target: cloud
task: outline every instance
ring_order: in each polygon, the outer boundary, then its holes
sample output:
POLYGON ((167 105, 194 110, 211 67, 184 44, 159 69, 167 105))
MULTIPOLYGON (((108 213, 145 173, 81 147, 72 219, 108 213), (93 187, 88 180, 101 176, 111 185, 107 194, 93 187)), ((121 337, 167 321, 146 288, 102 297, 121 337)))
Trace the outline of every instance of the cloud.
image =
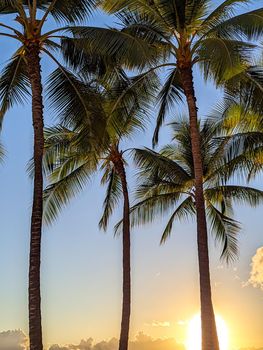
POLYGON ((250 348, 242 348, 238 350, 263 350, 263 347, 259 348, 252 347, 250 348))
POLYGON ((256 253, 253 257, 252 259, 250 277, 248 283, 249 284, 256 288, 261 288, 263 291, 263 247, 262 247, 258 249, 256 253))
MULTIPOLYGON (((93 339, 91 338, 89 338, 85 340, 81 340, 80 344, 76 345, 74 345, 60 346, 56 344, 51 346, 49 349, 50 350, 94 350, 93 343, 93 339)), ((99 350, 99 348, 96 348, 96 350, 99 350)), ((106 349, 108 350, 107 347, 106 349)))
MULTIPOLYGON (((142 332, 140 332, 136 337, 135 341, 130 341, 129 346, 129 350, 185 350, 185 347, 182 345, 177 343, 174 338, 162 339, 154 339, 147 335, 142 332)), ((118 341, 115 337, 108 341, 104 341, 97 343, 93 345, 93 341, 91 337, 89 339, 81 341, 79 345, 69 345, 65 346, 53 345, 48 350, 118 350, 118 341)))
POLYGON ((142 332, 140 332, 136 337, 135 341, 130 342, 130 346, 129 349, 132 350, 185 350, 185 347, 182 345, 177 343, 174 338, 160 339, 154 339, 150 336, 146 335, 142 332))
POLYGON ((0 332, 0 350, 26 350, 27 346, 27 339, 26 335, 21 331, 23 330, 14 330, 16 331, 12 331, 0 332))
POLYGON ((154 321, 151 322, 153 323, 145 323, 145 326, 158 327, 170 327, 170 322, 168 321, 158 321, 154 320, 154 321))

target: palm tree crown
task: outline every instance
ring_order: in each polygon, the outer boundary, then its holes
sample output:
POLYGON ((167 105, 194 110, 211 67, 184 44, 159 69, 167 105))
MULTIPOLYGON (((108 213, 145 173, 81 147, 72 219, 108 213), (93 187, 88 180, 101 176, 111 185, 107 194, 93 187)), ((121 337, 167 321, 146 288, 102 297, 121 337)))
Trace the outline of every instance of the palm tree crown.
MULTIPOLYGON (((206 79, 211 78, 219 85, 237 76, 242 75, 242 80, 253 82, 257 77, 247 70, 256 41, 262 36, 263 24, 263 12, 262 8, 235 16, 235 11, 238 6, 250 2, 246 0, 226 0, 215 9, 211 9, 213 4, 208 0, 187 1, 175 0, 171 1, 131 0, 126 1, 108 0, 103 2, 103 8, 112 13, 117 13, 119 19, 123 22, 119 40, 123 39, 123 35, 136 39, 138 46, 148 43, 148 47, 153 46, 159 53, 159 65, 154 66, 157 70, 163 64, 171 68, 158 98, 159 106, 159 114, 157 120, 157 125, 154 137, 154 143, 158 142, 158 131, 171 107, 182 99, 184 80, 182 73, 184 69, 198 64, 206 79)), ((105 47, 104 43, 108 32, 101 33, 100 37, 94 36, 92 40, 92 33, 87 31, 86 35, 93 44, 93 48, 100 48, 101 51, 116 54, 118 49, 118 38, 114 37, 108 39, 105 47)), ((123 54, 132 57, 132 53, 123 47, 123 54)), ((137 51, 133 50, 135 56, 137 51)))
MULTIPOLYGON (((2 71, 0 82, 0 93, 1 109, 0 120, 1 122, 6 111, 16 103, 22 103, 30 92, 30 86, 28 66, 29 55, 30 48, 35 47, 38 52, 47 55, 58 67, 58 69, 70 83, 74 88, 74 82, 71 81, 69 72, 61 65, 53 53, 62 49, 61 44, 57 41, 66 38, 65 33, 75 29, 76 25, 70 27, 70 25, 75 24, 87 18, 87 17, 95 7, 97 1, 77 0, 79 1, 68 0, 64 1, 60 0, 27 1, 15 0, 17 1, 6 0, 0 1, 0 16, 4 17, 8 14, 12 14, 16 16, 9 25, 0 22, 0 26, 4 31, 0 35, 6 37, 13 39, 18 43, 18 47, 9 62, 2 71), (45 23, 51 17, 59 24, 53 28, 45 32, 45 23)), ((79 103, 83 102, 80 98, 79 103)), ((77 89, 75 86, 77 96, 77 89)))
MULTIPOLYGON (((140 184, 137 191, 137 195, 140 201, 131 208, 131 220, 132 226, 154 221, 157 216, 170 213, 170 217, 162 235, 161 242, 164 243, 170 235, 177 220, 181 220, 196 216, 195 199, 195 187, 193 161, 188 121, 183 121, 172 123, 174 132, 173 143, 165 147, 158 153, 148 149, 135 149, 135 159, 139 167, 139 174, 140 184)), ((214 122, 206 121, 200 127, 200 132, 202 149, 204 193, 206 208, 206 215, 210 224, 211 231, 217 241, 222 244, 222 256, 228 261, 233 260, 238 253, 237 234, 240 228, 239 223, 233 219, 233 203, 246 203, 255 206, 263 202, 263 192, 257 189, 236 184, 232 164, 236 161, 226 156, 232 141, 230 137, 218 137, 218 127, 214 122), (228 183, 225 183, 225 176, 229 179, 228 183)), ((237 169, 238 158, 235 164, 237 169)))

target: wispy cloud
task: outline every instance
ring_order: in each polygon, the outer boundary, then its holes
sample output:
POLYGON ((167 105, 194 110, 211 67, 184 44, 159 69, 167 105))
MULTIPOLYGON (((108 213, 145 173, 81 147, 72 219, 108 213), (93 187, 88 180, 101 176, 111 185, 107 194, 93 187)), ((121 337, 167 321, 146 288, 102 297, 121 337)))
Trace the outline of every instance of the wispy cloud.
POLYGON ((157 321, 155 320, 150 323, 145 323, 145 326, 158 327, 170 327, 170 325, 171 325, 169 321, 157 321))

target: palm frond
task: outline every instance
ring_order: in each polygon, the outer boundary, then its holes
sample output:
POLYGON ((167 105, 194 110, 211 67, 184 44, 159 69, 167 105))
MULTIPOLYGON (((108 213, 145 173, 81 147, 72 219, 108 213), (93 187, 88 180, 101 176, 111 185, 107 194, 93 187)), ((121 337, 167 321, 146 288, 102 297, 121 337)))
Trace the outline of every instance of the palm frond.
POLYGON ((226 20, 212 28, 209 34, 211 34, 223 38, 230 38, 230 37, 239 39, 243 37, 249 40, 254 40, 252 41, 258 40, 262 36, 263 26, 263 7, 255 10, 241 14, 226 20))
MULTIPOLYGON (((89 55, 93 53, 94 54, 103 57, 110 57, 117 62, 119 62, 129 69, 143 69, 159 62, 161 59, 163 52, 156 46, 151 44, 147 38, 143 38, 139 35, 131 34, 128 29, 124 28, 119 30, 111 28, 85 27, 71 28, 74 38, 78 39, 74 45, 77 46, 85 53, 89 55)), ((62 40, 62 46, 67 44, 68 40, 62 40)))
POLYGON ((134 159, 138 167, 140 167, 143 171, 143 173, 158 173, 158 176, 173 181, 178 184, 181 184, 187 181, 191 180, 191 178, 187 172, 177 163, 165 157, 158 153, 146 148, 147 149, 135 149, 134 159))
POLYGON ((27 74, 26 62, 22 54, 17 53, 13 57, 7 65, 6 65, 1 73, 0 80, 0 127, 5 114, 13 105, 18 104, 23 104, 27 98, 30 94, 29 90, 30 84, 27 74))
MULTIPOLYGON (((19 7, 21 7, 21 1, 17 0, 1 0, 0 3, 0 14, 3 15, 7 14, 6 15, 14 13, 19 13, 19 7)), ((24 0, 22 1, 23 5, 27 5, 27 0, 24 0)))
POLYGON ((176 206, 181 197, 180 192, 176 193, 172 192, 172 193, 157 194, 143 200, 138 203, 132 207, 131 207, 130 211, 131 227, 132 227, 148 223, 152 223, 158 216, 161 217, 166 214, 170 211, 172 207, 176 206))
POLYGON ((96 169, 93 163, 82 161, 76 167, 76 156, 74 159, 70 159, 68 162, 64 162, 63 167, 57 169, 57 174, 53 173, 52 177, 58 177, 57 181, 48 186, 44 192, 44 221, 49 225, 53 223, 56 219, 58 215, 67 204, 83 190, 89 179, 96 169), (69 175, 62 176, 65 171, 69 175))
POLYGON ((55 20, 59 22, 64 21, 72 23, 81 22, 85 21, 86 19, 92 12, 96 7, 99 1, 95 0, 50 0, 48 1, 42 1, 42 4, 40 6, 42 10, 48 10, 55 20))
POLYGON ((251 1, 249 0, 225 0, 205 18, 202 24, 201 29, 202 27, 201 32, 206 32, 210 30, 214 27, 233 16, 237 7, 243 4, 247 4, 251 1))
POLYGON ((180 79, 180 77, 177 67, 171 71, 163 87, 158 96, 157 100, 160 106, 159 108, 159 112, 157 117, 156 126, 154 133, 153 140, 153 145, 156 145, 158 143, 159 135, 159 131, 164 121, 166 116, 171 110, 175 104, 182 101, 182 97, 183 91, 180 79))
POLYGON ((106 180, 108 183, 106 194, 106 195, 103 206, 104 208, 102 217, 99 223, 99 227, 106 231, 107 228, 110 216, 111 216, 116 205, 119 203, 122 192, 121 182, 119 177, 114 169, 112 169, 110 173, 107 175, 107 179, 106 180))
POLYGON ((206 210, 209 220, 211 229, 211 233, 215 236, 217 242, 222 245, 222 249, 221 258, 225 260, 229 263, 237 258, 238 254, 238 242, 237 235, 240 230, 240 226, 238 222, 228 217, 220 212, 216 207, 209 203, 206 210))
POLYGON ((200 62, 199 64, 204 74, 205 80, 212 77, 217 84, 223 83, 244 70, 246 65, 249 60, 249 57, 254 47, 254 45, 240 41, 230 40, 219 37, 208 37, 200 42, 198 50, 197 50, 200 62))
MULTIPOLYGON (((60 120, 61 123, 67 127, 80 128, 82 131, 82 138, 88 138, 99 139, 103 142, 106 120, 102 105, 101 97, 96 91, 96 90, 65 69, 60 67, 52 73, 48 80, 47 94, 50 106, 54 111, 56 115, 60 120)), ((79 141, 81 136, 79 135, 79 141)))
POLYGON ((238 204, 248 204, 253 207, 263 203, 263 191, 255 188, 237 185, 225 185, 223 186, 218 186, 214 188, 210 188, 205 191, 205 195, 209 200, 210 202, 214 203, 219 202, 223 198, 228 199, 238 204))
POLYGON ((191 196, 189 196, 179 205, 173 213, 168 222, 162 235, 161 242, 161 244, 165 243, 168 238, 170 237, 174 222, 174 221, 178 219, 179 221, 183 219, 184 220, 190 216, 194 216, 196 212, 195 207, 193 200, 191 196))

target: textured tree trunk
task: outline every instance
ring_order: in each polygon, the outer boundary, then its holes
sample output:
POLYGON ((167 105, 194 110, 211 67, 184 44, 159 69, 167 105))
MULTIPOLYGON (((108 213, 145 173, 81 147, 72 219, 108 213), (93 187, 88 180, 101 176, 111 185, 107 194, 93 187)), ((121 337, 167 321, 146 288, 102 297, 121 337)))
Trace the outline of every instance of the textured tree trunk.
POLYGON ((196 190, 195 195, 197 218, 198 253, 199 266, 200 284, 201 313, 202 335, 202 350, 219 350, 219 346, 215 318, 212 301, 210 277, 209 261, 207 228, 204 197, 203 190, 203 172, 201 150, 199 129, 198 126, 197 110, 193 79, 193 75, 191 66, 180 69, 183 87, 187 102, 189 111, 190 123, 190 129, 195 176, 195 186, 196 190))
POLYGON ((42 340, 41 309, 40 278, 41 246, 42 220, 43 204, 43 184, 42 163, 44 147, 43 122, 43 108, 42 87, 41 76, 40 53, 39 44, 35 43, 28 46, 27 55, 28 71, 32 92, 32 109, 34 136, 34 178, 33 199, 33 203, 31 221, 31 235, 30 246, 29 269, 29 287, 28 291, 29 313, 29 326, 30 350, 43 350, 42 340))
POLYGON ((123 298, 122 311, 121 330, 119 344, 119 350, 128 350, 129 332, 130 323, 131 305, 131 258, 130 227, 130 216, 129 212, 130 210, 129 197, 126 174, 124 163, 122 158, 122 154, 117 150, 117 155, 116 160, 114 163, 116 171, 119 176, 121 180, 124 201, 123 214, 123 298))

